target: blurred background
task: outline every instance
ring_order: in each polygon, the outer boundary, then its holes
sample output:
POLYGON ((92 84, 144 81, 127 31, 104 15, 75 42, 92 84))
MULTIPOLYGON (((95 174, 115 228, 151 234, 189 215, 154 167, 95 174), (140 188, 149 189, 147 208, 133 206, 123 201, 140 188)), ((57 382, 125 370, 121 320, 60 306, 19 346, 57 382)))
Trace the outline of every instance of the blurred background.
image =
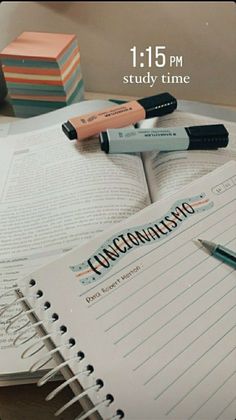
POLYGON ((112 2, 2 2, 0 6, 0 26, 1 30, 0 45, 0 51, 22 31, 36 31, 74 33, 78 34, 78 41, 81 48, 81 62, 86 91, 135 96, 151 95, 164 90, 168 90, 178 98, 227 105, 236 105, 236 56, 235 52, 236 40, 236 6, 234 2, 112 2), (159 69, 153 67, 149 70, 148 67, 133 69, 130 48, 137 45, 138 52, 143 51, 149 46, 162 45, 166 46, 165 54, 183 56, 183 67, 159 69), (156 75, 169 72, 176 75, 189 75, 191 79, 190 84, 177 84, 167 85, 157 84, 152 88, 144 84, 123 84, 123 76, 131 74, 144 75, 148 71, 156 75))

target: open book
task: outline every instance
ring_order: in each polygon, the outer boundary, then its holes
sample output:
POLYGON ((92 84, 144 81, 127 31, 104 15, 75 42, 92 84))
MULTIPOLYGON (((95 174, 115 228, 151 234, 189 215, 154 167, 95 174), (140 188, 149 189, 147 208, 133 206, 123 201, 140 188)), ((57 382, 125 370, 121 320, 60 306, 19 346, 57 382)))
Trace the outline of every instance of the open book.
MULTIPOLYGON (((27 133, 7 136, 0 139, 0 296, 28 273, 47 263, 71 249, 87 241, 110 225, 118 222, 145 208, 150 204, 174 192, 185 185, 230 160, 236 158, 236 123, 215 120, 178 111, 170 115, 141 123, 142 127, 152 126, 158 123, 159 127, 181 125, 185 126, 220 122, 225 124, 230 134, 230 144, 227 149, 215 151, 193 151, 157 154, 153 152, 142 155, 107 155, 101 151, 97 139, 91 139, 80 144, 68 141, 61 129, 61 123, 27 133)), ((5 314, 0 319, 0 384, 21 382, 33 376, 28 372, 31 361, 19 359, 20 350, 13 347, 14 334, 8 337, 5 332, 5 314)), ((80 104, 80 114, 106 107, 110 103, 103 101, 91 101, 80 104)), ((8 296, 1 301, 1 306, 8 301, 8 296)), ((11 308, 12 317, 15 309, 11 308)))

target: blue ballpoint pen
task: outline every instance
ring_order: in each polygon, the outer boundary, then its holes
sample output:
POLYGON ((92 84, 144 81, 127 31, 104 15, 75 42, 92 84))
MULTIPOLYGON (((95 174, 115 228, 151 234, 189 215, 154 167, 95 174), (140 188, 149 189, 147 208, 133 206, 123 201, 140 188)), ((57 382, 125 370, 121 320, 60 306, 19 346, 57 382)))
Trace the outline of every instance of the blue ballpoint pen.
POLYGON ((233 251, 221 245, 208 241, 200 239, 197 240, 203 245, 203 247, 207 249, 211 255, 225 263, 236 269, 236 252, 233 251))

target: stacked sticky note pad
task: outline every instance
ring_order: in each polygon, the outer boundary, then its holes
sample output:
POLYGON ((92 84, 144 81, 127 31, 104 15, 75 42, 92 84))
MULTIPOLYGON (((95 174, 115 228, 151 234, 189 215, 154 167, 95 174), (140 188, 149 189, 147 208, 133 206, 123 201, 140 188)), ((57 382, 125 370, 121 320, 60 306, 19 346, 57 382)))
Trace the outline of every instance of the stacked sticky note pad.
POLYGON ((67 34, 44 33, 34 32, 24 32, 0 52, 4 75, 6 80, 8 91, 16 116, 27 117, 45 113, 83 99, 83 91, 84 91, 80 65, 80 56, 79 47, 75 35, 67 34))

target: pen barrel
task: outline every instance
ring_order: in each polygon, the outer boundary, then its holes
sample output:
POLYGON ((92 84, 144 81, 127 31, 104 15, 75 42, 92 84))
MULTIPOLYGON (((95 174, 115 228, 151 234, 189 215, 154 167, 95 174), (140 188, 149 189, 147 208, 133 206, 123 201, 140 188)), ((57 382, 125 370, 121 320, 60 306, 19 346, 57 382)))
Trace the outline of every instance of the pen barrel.
POLYGON ((215 250, 213 254, 216 257, 221 260, 235 269, 236 269, 236 252, 233 251, 223 246, 218 246, 215 250))

